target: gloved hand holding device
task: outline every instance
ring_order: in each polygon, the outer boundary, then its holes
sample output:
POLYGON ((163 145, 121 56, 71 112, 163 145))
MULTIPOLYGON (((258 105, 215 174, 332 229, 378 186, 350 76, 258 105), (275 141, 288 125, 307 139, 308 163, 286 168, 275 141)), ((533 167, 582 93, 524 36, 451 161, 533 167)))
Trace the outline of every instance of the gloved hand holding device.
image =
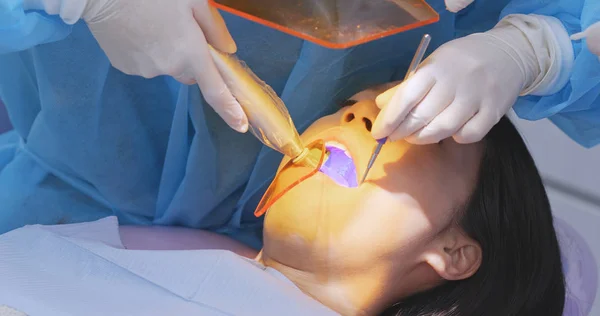
POLYGON ((72 24, 83 19, 114 67, 127 74, 151 78, 162 75, 168 75, 185 84, 198 84, 206 100, 225 121, 235 130, 245 132, 248 128, 247 118, 238 102, 232 95, 214 64, 208 49, 209 43, 220 51, 231 53, 236 52, 236 46, 222 18, 216 9, 210 6, 206 0, 174 0, 170 1, 158 0, 24 0, 24 9, 43 10, 52 15, 59 15, 65 23, 72 24))
POLYGON ((502 20, 490 31, 471 35, 448 42, 437 49, 423 62, 415 74, 399 85, 381 94, 377 99, 378 106, 382 109, 372 128, 373 137, 377 139, 387 137, 391 140, 405 139, 413 144, 431 144, 452 136, 459 143, 475 142, 483 138, 492 127, 509 111, 519 95, 549 95, 558 91, 566 84, 572 63, 573 53, 568 34, 559 20, 552 17, 533 15, 509 15, 502 20))

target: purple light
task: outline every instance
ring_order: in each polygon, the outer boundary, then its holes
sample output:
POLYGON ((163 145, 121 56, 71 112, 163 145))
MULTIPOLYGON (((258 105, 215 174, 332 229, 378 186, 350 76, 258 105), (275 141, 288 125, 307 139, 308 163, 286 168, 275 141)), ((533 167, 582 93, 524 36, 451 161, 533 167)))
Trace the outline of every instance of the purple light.
POLYGON ((333 146, 328 146, 326 147, 329 152, 329 156, 320 169, 321 172, 327 175, 338 184, 345 187, 358 187, 358 182, 356 174, 356 168, 352 159, 345 154, 343 150, 333 146))

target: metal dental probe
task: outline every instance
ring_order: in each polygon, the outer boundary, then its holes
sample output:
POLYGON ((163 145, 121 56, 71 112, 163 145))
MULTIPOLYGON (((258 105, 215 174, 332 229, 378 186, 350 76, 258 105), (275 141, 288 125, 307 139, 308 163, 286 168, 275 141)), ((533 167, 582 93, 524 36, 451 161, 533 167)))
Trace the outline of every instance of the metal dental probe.
MULTIPOLYGON (((404 80, 405 81, 415 72, 418 66, 421 62, 429 44, 432 37, 428 34, 425 34, 422 39, 409 66, 406 74, 404 80)), ((382 139, 377 140, 377 144, 378 143, 374 149, 365 171, 362 179, 361 184, 366 180, 367 176, 380 152, 383 146, 387 142, 387 137, 382 139)))

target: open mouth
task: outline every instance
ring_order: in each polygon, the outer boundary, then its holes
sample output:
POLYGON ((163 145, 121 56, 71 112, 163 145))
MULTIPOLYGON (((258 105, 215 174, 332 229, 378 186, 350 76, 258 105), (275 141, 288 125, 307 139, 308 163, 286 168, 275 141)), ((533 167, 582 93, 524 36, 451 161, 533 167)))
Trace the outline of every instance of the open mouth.
POLYGON ((325 144, 329 154, 319 171, 328 176, 338 184, 338 185, 351 188, 357 187, 358 183, 355 164, 346 147, 338 142, 329 141, 325 144))

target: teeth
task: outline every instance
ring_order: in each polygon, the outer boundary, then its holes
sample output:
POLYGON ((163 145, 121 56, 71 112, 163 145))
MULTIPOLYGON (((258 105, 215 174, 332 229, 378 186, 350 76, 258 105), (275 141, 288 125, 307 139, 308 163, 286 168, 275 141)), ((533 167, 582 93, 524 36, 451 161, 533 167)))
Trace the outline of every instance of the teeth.
POLYGON ((330 146, 338 148, 338 149, 347 150, 347 148, 342 144, 338 142, 334 141, 327 141, 326 144, 326 146, 330 146))
POLYGON ((349 157, 351 157, 351 156, 347 148, 342 144, 338 142, 334 141, 327 141, 325 145, 330 147, 334 147, 343 150, 345 155, 349 157))

